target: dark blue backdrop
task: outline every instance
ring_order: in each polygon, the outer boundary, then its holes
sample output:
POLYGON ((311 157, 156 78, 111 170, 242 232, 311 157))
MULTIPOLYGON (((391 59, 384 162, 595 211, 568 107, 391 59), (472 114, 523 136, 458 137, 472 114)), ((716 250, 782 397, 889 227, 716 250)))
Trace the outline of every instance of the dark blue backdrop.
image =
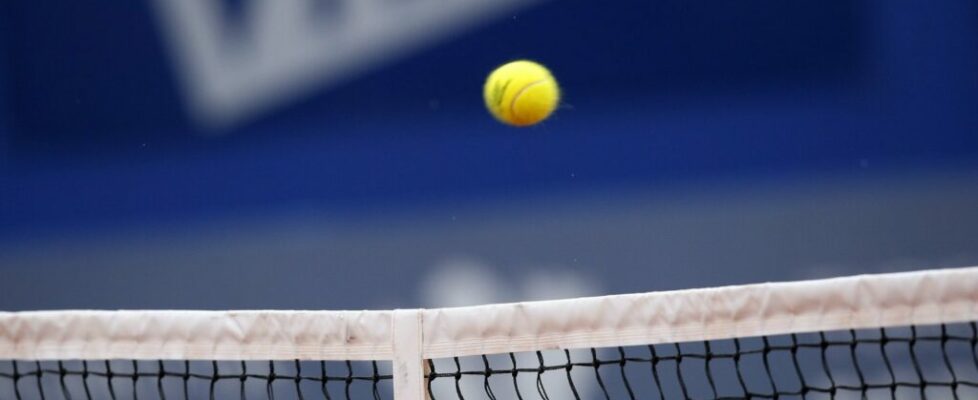
POLYGON ((793 1, 761 0, 722 2, 699 0, 621 1, 604 7, 587 0, 551 1, 467 33, 267 115, 218 138, 199 134, 185 115, 172 67, 147 3, 8 2, 1 6, 3 52, 4 137, 5 161, 0 168, 0 231, 19 234, 68 226, 196 217, 217 213, 253 212, 300 203, 351 211, 371 207, 512 196, 521 193, 621 185, 642 186, 720 176, 742 179, 887 169, 972 164, 978 157, 978 77, 978 5, 972 2, 793 1), (481 110, 480 87, 484 75, 496 64, 524 56, 549 64, 563 85, 566 103, 553 120, 532 129, 516 130, 498 125, 481 110))
MULTIPOLYGON (((913 0, 632 0, 553 0, 506 15, 265 113, 218 136, 201 132, 187 115, 172 62, 149 1, 91 2, 7 0, 0 9, 0 309, 73 308, 344 308, 444 305, 453 292, 471 296, 463 301, 481 302, 738 283, 978 263, 978 17, 978 4, 972 0, 924 2, 913 0), (521 56, 547 63, 561 82, 566 101, 552 120, 520 131, 496 123, 483 109, 480 85, 494 66, 521 56), (470 268, 462 283, 439 280, 470 268)), ((343 1, 323 2, 323 24, 342 10, 343 1)), ((228 17, 240 19, 243 2, 226 1, 228 17)))

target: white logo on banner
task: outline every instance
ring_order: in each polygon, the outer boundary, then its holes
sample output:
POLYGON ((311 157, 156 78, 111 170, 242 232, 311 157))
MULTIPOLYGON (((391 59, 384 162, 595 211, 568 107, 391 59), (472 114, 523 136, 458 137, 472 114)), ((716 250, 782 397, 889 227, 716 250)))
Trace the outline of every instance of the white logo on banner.
POLYGON ((176 64, 190 112, 203 127, 218 128, 228 126, 377 64, 391 57, 402 54, 443 37, 457 30, 491 18, 532 0, 332 0, 327 13, 315 11, 323 6, 318 0, 266 0, 245 1, 240 18, 233 21, 224 10, 220 0, 155 0, 159 19, 176 64))

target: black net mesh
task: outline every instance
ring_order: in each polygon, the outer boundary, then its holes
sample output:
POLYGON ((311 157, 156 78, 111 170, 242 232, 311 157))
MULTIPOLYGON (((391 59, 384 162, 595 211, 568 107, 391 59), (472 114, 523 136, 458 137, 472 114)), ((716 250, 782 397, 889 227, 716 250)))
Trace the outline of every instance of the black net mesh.
POLYGON ((146 361, 123 360, 101 361, 0 361, 0 399, 354 399, 392 399, 392 379, 389 362, 261 361, 146 361))
POLYGON ((978 399, 978 337, 975 324, 945 325, 834 332, 824 332, 675 344, 567 351, 547 351, 433 360, 429 362, 429 391, 433 399, 477 398, 494 399, 978 399))
MULTIPOLYGON (((974 323, 825 332, 630 347, 530 352, 428 360, 428 389, 432 399, 911 399, 978 399, 978 329, 974 323)), ((0 361, 0 399, 392 399, 390 362, 246 361, 17 361, 0 361)))

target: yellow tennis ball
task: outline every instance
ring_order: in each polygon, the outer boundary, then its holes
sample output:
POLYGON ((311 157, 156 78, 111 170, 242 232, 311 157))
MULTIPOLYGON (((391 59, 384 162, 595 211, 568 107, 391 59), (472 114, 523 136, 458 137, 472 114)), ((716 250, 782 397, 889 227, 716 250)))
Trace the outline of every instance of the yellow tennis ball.
POLYGON ((526 60, 519 60, 502 65, 493 71, 488 77, 484 86, 484 100, 489 111, 500 121, 515 126, 527 126, 535 124, 547 118, 555 109, 559 102, 560 96, 560 91, 556 81, 548 69, 538 63, 526 60))

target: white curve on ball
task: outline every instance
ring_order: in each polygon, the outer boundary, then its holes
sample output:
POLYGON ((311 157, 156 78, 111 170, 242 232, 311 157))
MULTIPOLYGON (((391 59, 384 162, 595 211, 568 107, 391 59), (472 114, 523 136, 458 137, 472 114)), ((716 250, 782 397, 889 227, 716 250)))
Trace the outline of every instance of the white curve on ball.
POLYGON ((511 101, 509 105, 510 112, 511 117, 515 120, 517 120, 517 114, 515 110, 515 105, 520 96, 529 88, 538 84, 543 83, 547 80, 545 79, 539 79, 528 84, 521 88, 514 96, 511 101))

